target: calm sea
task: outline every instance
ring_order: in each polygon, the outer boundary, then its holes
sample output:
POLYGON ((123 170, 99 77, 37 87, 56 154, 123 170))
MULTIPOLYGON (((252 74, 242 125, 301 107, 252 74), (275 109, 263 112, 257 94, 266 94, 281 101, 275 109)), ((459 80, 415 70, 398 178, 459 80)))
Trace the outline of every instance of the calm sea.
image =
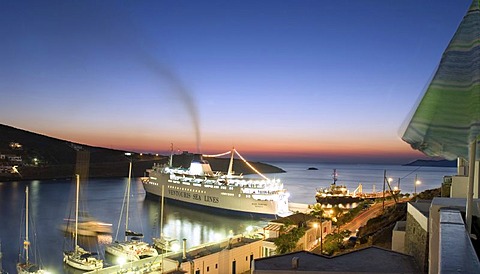
MULTIPOLYGON (((63 267, 62 260, 62 251, 69 246, 70 241, 58 229, 72 213, 74 198, 74 183, 70 180, 46 180, 44 181, 0 182, 0 236, 3 268, 10 273, 16 273, 15 266, 22 248, 24 229, 24 220, 25 188, 28 184, 30 191, 30 226, 35 235, 30 234, 33 249, 37 251, 36 262, 40 261, 44 266, 55 273, 72 273, 72 269, 63 267)), ((328 187, 332 180, 333 168, 337 169, 339 183, 344 184, 352 191, 361 183, 364 192, 371 191, 375 187, 378 192, 382 188, 384 169, 387 173, 387 177, 393 178, 393 185, 397 186, 399 177, 401 191, 413 193, 415 176, 423 183, 417 187, 417 191, 440 187, 443 176, 455 174, 456 168, 410 167, 394 165, 335 165, 303 163, 271 162, 288 172, 267 176, 281 179, 289 192, 291 202, 311 204, 315 202, 315 192, 317 188, 328 187), (310 167, 314 167, 319 170, 306 170, 310 167)), ((211 214, 207 211, 195 211, 188 208, 172 205, 166 202, 164 206, 164 234, 179 239, 187 238, 187 246, 192 247, 200 244, 225 238, 229 235, 245 232, 247 226, 262 227, 268 220, 253 218, 244 218, 211 214)), ((112 224, 113 235, 96 238, 80 238, 81 245, 97 252, 103 256, 103 245, 115 239, 117 228, 120 224, 120 233, 118 239, 121 240, 124 227, 124 220, 120 221, 120 216, 127 179, 123 178, 93 179, 82 185, 81 210, 87 211, 98 220, 112 224)), ((146 197, 140 180, 133 180, 132 184, 129 214, 130 229, 144 233, 146 241, 151 242, 151 238, 160 236, 160 201, 146 197)))

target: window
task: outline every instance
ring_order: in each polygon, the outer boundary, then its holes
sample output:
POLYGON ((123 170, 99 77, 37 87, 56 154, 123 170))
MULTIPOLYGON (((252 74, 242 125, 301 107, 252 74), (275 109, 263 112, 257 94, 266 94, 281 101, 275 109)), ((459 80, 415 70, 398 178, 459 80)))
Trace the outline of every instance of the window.
POLYGON ((218 269, 218 264, 215 264, 215 269, 218 269))
POLYGON ((209 267, 208 265, 206 270, 207 270, 208 273, 209 271, 209 267))

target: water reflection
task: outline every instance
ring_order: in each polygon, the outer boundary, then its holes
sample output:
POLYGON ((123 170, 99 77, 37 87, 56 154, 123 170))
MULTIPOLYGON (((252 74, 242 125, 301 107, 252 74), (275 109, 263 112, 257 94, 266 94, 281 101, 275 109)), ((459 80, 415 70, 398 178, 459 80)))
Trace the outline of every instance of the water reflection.
MULTIPOLYGON (((245 233, 248 226, 265 226, 268 221, 263 219, 233 216, 220 215, 215 212, 210 213, 210 210, 194 210, 184 206, 174 204, 166 199, 164 209, 163 234, 179 240, 187 239, 187 248, 210 242, 217 241, 226 238, 235 234, 245 233)), ((161 205, 159 197, 158 199, 148 197, 143 201, 150 226, 155 228, 153 237, 160 237, 160 207, 161 205)))

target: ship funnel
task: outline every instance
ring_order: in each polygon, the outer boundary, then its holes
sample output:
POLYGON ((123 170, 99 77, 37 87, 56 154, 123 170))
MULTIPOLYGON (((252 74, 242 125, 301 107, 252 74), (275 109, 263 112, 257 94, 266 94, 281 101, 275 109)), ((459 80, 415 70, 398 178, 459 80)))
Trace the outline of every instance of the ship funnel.
POLYGON ((194 154, 193 157, 192 161, 190 165, 190 169, 189 170, 191 175, 204 176, 212 176, 213 172, 210 165, 208 161, 204 160, 201 154, 194 154))

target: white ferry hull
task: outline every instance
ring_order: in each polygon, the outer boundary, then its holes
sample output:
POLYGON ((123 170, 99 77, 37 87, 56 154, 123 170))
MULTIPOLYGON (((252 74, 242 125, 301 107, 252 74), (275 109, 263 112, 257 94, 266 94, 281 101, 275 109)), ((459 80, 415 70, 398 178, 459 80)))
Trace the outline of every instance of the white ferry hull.
POLYGON ((166 199, 186 204, 211 208, 221 210, 226 210, 236 214, 259 215, 270 217, 280 215, 288 211, 288 199, 267 200, 255 199, 256 194, 249 194, 241 193, 241 188, 228 185, 211 185, 191 182, 187 182, 170 178, 170 174, 157 171, 158 170, 151 170, 149 175, 149 180, 143 180, 143 187, 147 193, 161 197, 162 193, 162 186, 164 186, 164 195, 166 199))

